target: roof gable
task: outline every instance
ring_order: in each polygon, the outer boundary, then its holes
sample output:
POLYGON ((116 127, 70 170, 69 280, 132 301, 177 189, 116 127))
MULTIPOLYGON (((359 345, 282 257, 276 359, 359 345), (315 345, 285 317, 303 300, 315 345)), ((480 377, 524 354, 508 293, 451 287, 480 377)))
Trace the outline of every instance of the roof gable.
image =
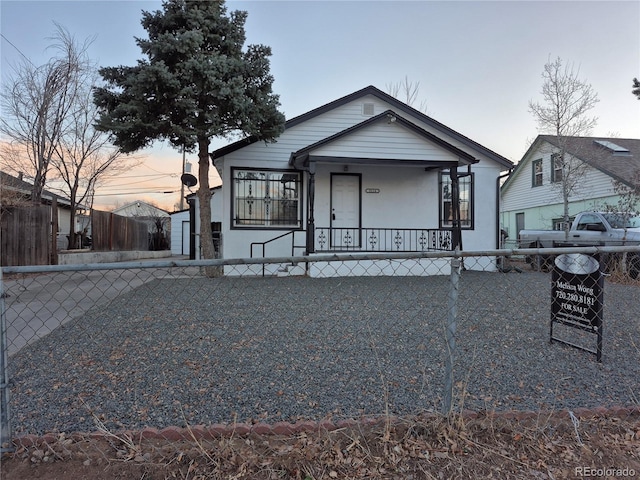
POLYGON ((144 201, 134 201, 117 208, 113 209, 112 213, 118 214, 124 216, 168 216, 168 212, 144 201))
POLYGON ((559 150, 561 142, 567 153, 591 166, 606 175, 628 186, 633 186, 632 178, 640 172, 640 139, 624 139, 609 137, 561 137, 560 141, 555 135, 539 135, 532 144, 502 187, 502 191, 506 191, 513 181, 533 158, 537 152, 541 150, 544 143, 550 145, 555 151, 559 150), (622 148, 618 152, 607 144, 612 144, 622 148))
MULTIPOLYGON (((373 86, 369 86, 360 90, 286 121, 285 130, 360 98, 371 95, 391 105, 393 109, 415 118, 451 138, 477 151, 488 158, 507 168, 513 167, 513 162, 444 125, 373 86)), ((212 161, 258 141, 256 137, 248 137, 216 150, 209 155, 212 161)))
MULTIPOLYGON (((383 123, 396 125, 410 132, 418 138, 436 145, 441 149, 450 152, 452 159, 445 163, 455 165, 476 163, 477 161, 473 156, 414 124, 392 110, 387 110, 379 114, 344 130, 305 147, 291 154, 289 164, 300 168, 307 166, 314 152, 321 151, 325 147, 355 136, 359 133, 372 128, 373 125, 383 123)), ((430 164, 424 157, 420 159, 405 159, 408 164, 420 161, 430 164)), ((404 160, 400 154, 392 156, 395 163, 404 160)), ((384 155, 377 156, 372 157, 381 160, 392 160, 384 155)))

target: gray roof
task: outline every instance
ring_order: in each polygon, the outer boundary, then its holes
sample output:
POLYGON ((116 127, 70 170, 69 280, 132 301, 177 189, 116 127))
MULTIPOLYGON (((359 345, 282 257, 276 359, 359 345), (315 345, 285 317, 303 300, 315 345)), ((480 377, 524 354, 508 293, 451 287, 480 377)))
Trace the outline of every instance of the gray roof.
MULTIPOLYGON (((8 174, 4 172, 0 171, 0 185, 4 188, 16 191, 27 196, 31 195, 33 187, 33 184, 8 174)), ((70 207, 70 201, 62 196, 53 193, 47 190, 42 190, 42 197, 43 203, 50 203, 54 197, 60 205, 70 207)))
POLYGON ((567 152, 607 175, 629 186, 636 186, 633 182, 634 177, 640 175, 640 139, 627 139, 608 137, 561 137, 560 141, 555 135, 540 135, 539 138, 559 148, 562 141, 567 152), (617 152, 597 142, 609 143, 620 147, 628 152, 617 152))
MULTIPOLYGON (((635 186, 632 181, 633 177, 640 172, 640 139, 625 139, 610 137, 560 137, 561 142, 568 153, 597 169, 606 175, 631 187, 635 186), (609 142, 629 151, 627 152, 615 152, 598 142, 609 142)), ((539 148, 544 141, 559 150, 560 144, 556 135, 538 135, 506 181, 501 187, 503 191, 507 189, 519 172, 524 166, 528 157, 539 148)))

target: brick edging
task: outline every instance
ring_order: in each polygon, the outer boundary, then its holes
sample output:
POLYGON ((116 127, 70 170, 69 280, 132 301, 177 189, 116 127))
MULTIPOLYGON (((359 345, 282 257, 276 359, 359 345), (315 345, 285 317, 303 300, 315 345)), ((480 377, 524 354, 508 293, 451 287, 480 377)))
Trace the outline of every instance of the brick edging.
MULTIPOLYGON (((172 441, 195 441, 217 439, 223 437, 246 436, 251 434, 262 435, 295 435, 308 432, 329 431, 354 428, 360 426, 374 426, 386 423, 401 424, 411 420, 421 419, 425 416, 403 417, 391 416, 393 417, 365 417, 358 419, 347 419, 335 421, 326 420, 316 421, 301 421, 294 423, 285 422, 249 424, 245 423, 198 425, 187 427, 172 426, 161 429, 147 427, 138 431, 122 431, 114 434, 120 436, 127 436, 136 441, 144 439, 160 439, 172 441)), ((466 410, 461 413, 462 418, 470 419, 491 418, 522 421, 542 416, 557 417, 569 416, 569 410, 579 419, 598 417, 622 417, 640 414, 640 406, 625 407, 615 406, 610 408, 604 407, 566 409, 555 411, 476 411, 466 410)), ((13 444, 17 447, 30 447, 57 442, 63 434, 49 433, 42 435, 29 434, 13 438, 13 444)), ((62 438, 79 440, 90 438, 102 439, 108 436, 102 432, 92 432, 90 433, 74 433, 66 435, 62 438)), ((427 415, 435 419, 444 417, 435 413, 427 415)))

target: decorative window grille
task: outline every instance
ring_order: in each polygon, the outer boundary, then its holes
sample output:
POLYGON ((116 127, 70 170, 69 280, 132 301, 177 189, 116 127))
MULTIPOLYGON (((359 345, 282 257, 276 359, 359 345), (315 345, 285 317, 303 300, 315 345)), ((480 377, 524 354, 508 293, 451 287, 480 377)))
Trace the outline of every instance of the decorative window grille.
MULTIPOLYGON (((458 182, 459 186, 460 210, 460 224, 463 229, 473 229, 473 173, 471 175, 459 178, 458 182)), ((448 228, 453 227, 453 212, 452 183, 448 172, 444 172, 440 174, 440 228, 448 228)))
POLYGON ((301 226, 301 206, 300 202, 301 182, 301 172, 282 170, 266 170, 234 169, 232 173, 233 185, 233 227, 256 227, 295 228, 301 226))

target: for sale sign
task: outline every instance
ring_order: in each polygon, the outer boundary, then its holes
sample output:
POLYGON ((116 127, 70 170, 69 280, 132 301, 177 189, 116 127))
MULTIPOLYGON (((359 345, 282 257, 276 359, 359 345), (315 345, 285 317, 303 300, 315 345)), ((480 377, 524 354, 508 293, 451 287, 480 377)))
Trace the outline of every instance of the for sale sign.
POLYGON ((550 340, 569 345, 596 354, 597 360, 601 361, 602 346, 603 278, 598 261, 591 256, 580 254, 563 254, 556 258, 552 273, 551 314, 550 340), (597 349, 593 351, 565 340, 554 337, 553 332, 554 323, 559 323, 591 332, 597 335, 597 349))

